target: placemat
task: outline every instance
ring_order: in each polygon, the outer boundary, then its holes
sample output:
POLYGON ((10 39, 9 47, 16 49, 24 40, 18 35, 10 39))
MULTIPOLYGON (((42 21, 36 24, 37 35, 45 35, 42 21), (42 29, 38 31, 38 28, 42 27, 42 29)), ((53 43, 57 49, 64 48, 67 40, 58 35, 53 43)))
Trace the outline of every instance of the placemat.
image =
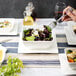
MULTIPOLYGON (((5 62, 4 60, 3 64, 6 64, 6 59, 7 61, 8 56, 16 57, 20 58, 23 62, 24 64, 28 66, 29 65, 33 67, 35 66, 35 67, 39 66, 44 67, 52 66, 50 67, 59 67, 60 66, 60 62, 59 59, 58 54, 18 54, 18 46, 19 42, 18 44, 19 38, 18 34, 17 36, 0 36, 0 40, 1 39, 11 38, 11 40, 7 42, 2 42, 1 44, 7 48, 7 54, 6 52, 5 62)), ((73 48, 76 47, 76 45, 74 46, 68 45, 66 38, 67 37, 63 34, 57 34, 56 36, 58 49, 59 53, 60 55, 60 53, 64 53, 64 49, 69 47, 73 48)))

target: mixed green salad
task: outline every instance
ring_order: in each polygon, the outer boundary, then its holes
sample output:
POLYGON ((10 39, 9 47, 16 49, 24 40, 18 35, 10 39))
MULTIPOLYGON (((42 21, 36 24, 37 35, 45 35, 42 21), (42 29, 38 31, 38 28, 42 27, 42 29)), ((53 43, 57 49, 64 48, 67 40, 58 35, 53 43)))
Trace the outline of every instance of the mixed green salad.
POLYGON ((76 49, 69 49, 69 51, 68 49, 66 53, 68 61, 69 62, 73 62, 71 63, 76 62, 76 49))
POLYGON ((2 66, 0 69, 0 76, 19 76, 18 73, 21 73, 21 68, 25 67, 23 66, 23 62, 19 59, 18 58, 14 58, 8 57, 7 65, 2 66))
POLYGON ((50 27, 51 26, 48 26, 44 25, 43 27, 44 29, 43 30, 37 29, 27 29, 26 31, 26 28, 23 32, 23 40, 26 41, 52 41, 53 39, 52 35, 52 31, 50 27))

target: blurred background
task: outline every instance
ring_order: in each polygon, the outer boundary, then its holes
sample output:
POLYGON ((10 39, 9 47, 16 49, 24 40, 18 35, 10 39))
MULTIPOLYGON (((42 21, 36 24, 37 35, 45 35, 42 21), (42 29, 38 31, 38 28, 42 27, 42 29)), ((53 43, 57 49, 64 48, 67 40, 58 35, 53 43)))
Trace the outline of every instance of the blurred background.
POLYGON ((6 18, 4 17, 13 18, 23 18, 23 11, 24 11, 27 4, 29 4, 27 3, 31 1, 31 3, 32 1, 35 7, 35 11, 37 15, 38 18, 49 18, 54 17, 54 10, 55 6, 58 1, 62 1, 66 3, 67 7, 69 5, 75 8, 76 8, 76 0, 0 0, 0 17, 6 18))

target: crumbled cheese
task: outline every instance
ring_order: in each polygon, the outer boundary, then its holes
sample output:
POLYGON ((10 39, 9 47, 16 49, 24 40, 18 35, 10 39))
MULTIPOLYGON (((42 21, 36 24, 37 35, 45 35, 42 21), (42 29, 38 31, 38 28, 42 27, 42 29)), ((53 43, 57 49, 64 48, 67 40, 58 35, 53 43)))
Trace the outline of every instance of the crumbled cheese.
POLYGON ((33 33, 34 36, 39 36, 38 31, 35 30, 33 33))

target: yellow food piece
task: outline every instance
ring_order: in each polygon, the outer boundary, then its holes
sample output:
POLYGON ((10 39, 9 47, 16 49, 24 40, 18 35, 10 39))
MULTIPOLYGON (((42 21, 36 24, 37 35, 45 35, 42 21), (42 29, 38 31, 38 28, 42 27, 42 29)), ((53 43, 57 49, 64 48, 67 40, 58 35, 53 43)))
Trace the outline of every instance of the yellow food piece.
POLYGON ((0 61, 2 61, 3 53, 2 49, 1 51, 0 49, 0 61))
POLYGON ((34 21, 32 17, 30 16, 26 16, 23 21, 23 25, 33 25, 34 23, 34 21))
POLYGON ((73 25, 73 30, 75 30, 76 29, 76 25, 73 25))

